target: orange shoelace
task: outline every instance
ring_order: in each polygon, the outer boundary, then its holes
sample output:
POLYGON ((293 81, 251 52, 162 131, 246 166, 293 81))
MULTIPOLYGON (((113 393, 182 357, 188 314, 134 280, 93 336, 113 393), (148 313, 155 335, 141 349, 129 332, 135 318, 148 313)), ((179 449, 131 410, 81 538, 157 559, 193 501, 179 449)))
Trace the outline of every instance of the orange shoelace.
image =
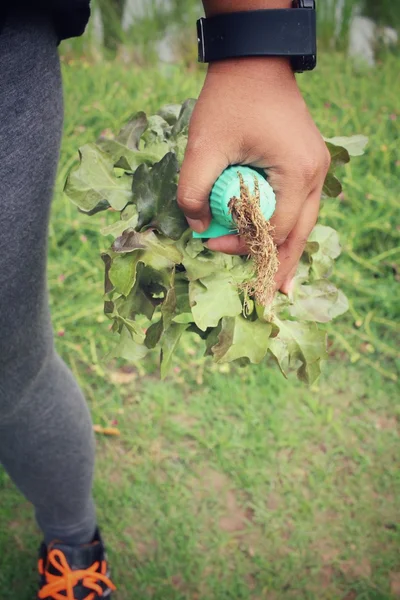
MULTIPOLYGON (((72 571, 62 551, 55 549, 48 554, 48 561, 53 567, 59 571, 57 575, 45 572, 46 584, 39 592, 39 599, 66 600, 75 600, 73 588, 81 581, 83 586, 93 591, 83 600, 95 600, 97 595, 100 599, 104 591, 99 582, 103 583, 109 588, 114 591, 116 588, 106 574, 107 567, 105 561, 95 563, 87 569, 72 571)), ((39 561, 39 570, 43 575, 43 566, 42 561, 39 561)))

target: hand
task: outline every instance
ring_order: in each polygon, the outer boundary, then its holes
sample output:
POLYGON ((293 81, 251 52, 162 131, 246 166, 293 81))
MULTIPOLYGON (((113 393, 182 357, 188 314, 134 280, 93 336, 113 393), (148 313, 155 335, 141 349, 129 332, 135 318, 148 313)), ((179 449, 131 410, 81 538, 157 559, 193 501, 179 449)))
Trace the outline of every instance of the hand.
MULTIPOLYGON (((307 239, 317 220, 323 183, 330 164, 330 157, 323 140, 307 109, 287 60, 275 58, 251 58, 221 62, 211 64, 191 120, 187 149, 181 172, 178 191, 178 202, 185 214, 192 229, 200 233, 208 227, 210 220, 209 197, 213 184, 225 168, 232 164, 249 165, 265 169, 277 198, 276 212, 270 222, 275 226, 274 238, 279 250, 280 267, 276 276, 276 288, 287 294, 307 239)), ((209 249, 231 254, 248 254, 247 250, 239 236, 231 235, 208 241, 209 249)))

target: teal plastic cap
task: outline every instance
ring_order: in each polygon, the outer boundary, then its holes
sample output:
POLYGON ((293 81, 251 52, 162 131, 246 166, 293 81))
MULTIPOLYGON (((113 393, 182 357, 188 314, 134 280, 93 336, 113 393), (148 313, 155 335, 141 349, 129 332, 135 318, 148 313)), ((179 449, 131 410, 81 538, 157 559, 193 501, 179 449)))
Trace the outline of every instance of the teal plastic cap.
POLYGON ((231 166, 226 169, 214 184, 210 197, 210 207, 212 218, 211 224, 207 230, 202 233, 193 232, 193 238, 214 238, 232 234, 237 232, 236 226, 230 213, 229 204, 232 198, 240 196, 240 182, 239 173, 243 178, 244 182, 248 187, 251 193, 255 193, 255 180, 257 180, 260 194, 260 208, 266 220, 270 219, 275 211, 276 203, 275 193, 265 177, 259 172, 253 168, 242 166, 231 166))

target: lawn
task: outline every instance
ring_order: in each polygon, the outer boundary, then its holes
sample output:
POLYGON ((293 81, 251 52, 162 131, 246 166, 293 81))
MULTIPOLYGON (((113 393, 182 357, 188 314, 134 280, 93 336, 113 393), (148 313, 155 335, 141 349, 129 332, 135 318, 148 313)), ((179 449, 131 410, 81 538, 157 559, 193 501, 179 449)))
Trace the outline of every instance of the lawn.
MULTIPOLYGON (((155 112, 162 103, 179 102, 198 93, 203 75, 168 66, 164 70, 128 68, 114 63, 90 65, 83 61, 64 62, 66 115, 64 139, 49 238, 49 276, 53 319, 57 346, 84 389, 97 425, 119 427, 120 437, 99 437, 95 494, 120 600, 279 600, 387 600, 400 597, 400 507, 399 443, 398 326, 400 155, 398 150, 400 85, 397 60, 389 57, 374 71, 356 70, 340 57, 323 57, 318 71, 300 78, 310 109, 325 136, 362 133, 370 137, 368 153, 343 170, 344 195, 324 204, 320 220, 340 230, 344 253, 337 266, 336 280, 349 296, 351 311, 329 328, 331 358, 318 384, 309 389, 292 378, 286 382, 272 363, 244 369, 205 363, 196 347, 187 345, 166 383, 159 380, 154 360, 139 366, 104 360, 114 341, 102 311, 102 263, 98 256, 108 241, 97 234, 104 215, 87 219, 61 195, 62 182, 76 157, 76 148, 106 129, 115 130, 133 112, 142 109, 155 112)), ((27 600, 35 595, 35 550, 40 538, 29 507, 0 470, 0 600, 27 600)))

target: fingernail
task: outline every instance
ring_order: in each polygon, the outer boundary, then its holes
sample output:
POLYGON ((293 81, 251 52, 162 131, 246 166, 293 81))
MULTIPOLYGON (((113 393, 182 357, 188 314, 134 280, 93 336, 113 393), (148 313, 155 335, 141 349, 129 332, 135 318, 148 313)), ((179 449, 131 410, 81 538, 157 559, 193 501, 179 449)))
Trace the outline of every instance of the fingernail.
POLYGON ((188 218, 187 220, 189 225, 191 229, 197 233, 201 233, 205 231, 207 227, 207 226, 206 222, 200 219, 192 219, 188 218))

